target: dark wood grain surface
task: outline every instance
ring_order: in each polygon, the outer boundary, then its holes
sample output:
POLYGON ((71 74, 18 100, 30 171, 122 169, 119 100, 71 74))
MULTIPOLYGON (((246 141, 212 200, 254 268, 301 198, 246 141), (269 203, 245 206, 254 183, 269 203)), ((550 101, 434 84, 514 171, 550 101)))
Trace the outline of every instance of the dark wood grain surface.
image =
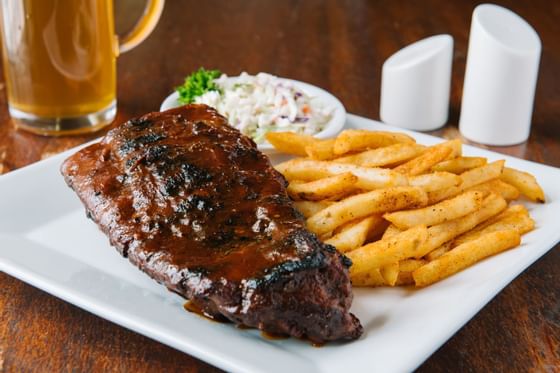
MULTIPOLYGON (((455 41, 450 121, 445 128, 433 133, 449 138, 460 137, 457 127, 471 13, 477 2, 436 0, 414 1, 218 0, 192 1, 168 0, 162 19, 151 37, 136 49, 120 57, 118 63, 118 122, 157 109, 160 103, 187 74, 200 66, 219 69, 229 74, 265 71, 281 76, 305 81, 325 88, 341 99, 349 112, 378 119, 380 74, 383 61, 398 49, 421 38, 440 33, 450 33, 455 41)), ((95 372, 110 371, 153 372, 204 372, 217 370, 201 361, 101 319, 4 274, 0 274, 0 372, 95 372)), ((517 278, 419 368, 420 372, 560 371, 560 251, 557 246, 517 278)), ((526 144, 492 150, 559 167, 560 160, 560 1, 495 1, 513 10, 530 22, 541 36, 543 47, 531 138, 526 144)), ((0 85, 0 173, 6 173, 57 153, 99 135, 65 138, 44 138, 15 130, 7 112, 3 78, 0 85)), ((133 23, 143 2, 119 0, 117 4, 118 26, 123 29, 133 23)))

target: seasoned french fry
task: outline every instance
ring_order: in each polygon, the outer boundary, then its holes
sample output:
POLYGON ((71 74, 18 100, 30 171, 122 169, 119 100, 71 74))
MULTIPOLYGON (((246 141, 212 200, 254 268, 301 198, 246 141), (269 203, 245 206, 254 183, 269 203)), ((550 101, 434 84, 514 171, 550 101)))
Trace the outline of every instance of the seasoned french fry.
POLYGON ((459 195, 451 199, 443 201, 437 204, 414 210, 405 210, 384 214, 383 218, 389 221, 402 230, 407 229, 420 224, 425 224, 429 226, 440 224, 446 221, 452 220, 468 214, 480 208, 486 193, 478 191, 470 191, 459 195))
POLYGON ((369 272, 356 275, 350 275, 353 287, 371 287, 384 286, 385 282, 379 270, 380 269, 374 269, 369 272))
POLYGON ((365 218, 352 225, 347 227, 343 230, 324 242, 326 243, 335 246, 339 252, 347 252, 353 250, 362 246, 366 240, 371 229, 372 229, 378 224, 382 224, 383 219, 378 215, 374 215, 365 218))
POLYGON ((284 175, 289 180, 300 180, 311 181, 343 173, 351 173, 358 177, 355 187, 366 190, 370 190, 394 186, 400 186, 409 184, 406 176, 389 169, 373 168, 368 168, 357 166, 350 164, 343 164, 331 162, 302 159, 294 159, 277 165, 276 169, 284 175))
POLYGON ((313 139, 316 141, 311 142, 309 145, 305 146, 305 151, 308 156, 312 159, 319 160, 328 160, 338 157, 335 155, 333 150, 334 148, 335 139, 331 139, 323 140, 313 139))
POLYGON ((397 279, 399 275, 399 262, 395 262, 390 264, 389 264, 382 267, 380 269, 381 274, 386 284, 390 286, 395 286, 397 279))
POLYGON ((398 143, 415 143, 415 140, 411 137, 402 133, 349 129, 341 132, 336 139, 334 147, 334 154, 341 155, 350 152, 356 152, 368 149, 383 147, 398 143))
POLYGON ((542 189, 536 180, 534 176, 529 173, 517 170, 509 167, 505 167, 502 174, 500 178, 507 183, 512 185, 520 191, 524 195, 531 200, 536 202, 543 203, 545 202, 545 198, 544 193, 542 189))
POLYGON ((419 155, 424 151, 425 147, 414 143, 398 143, 396 144, 380 148, 373 149, 356 154, 334 159, 334 162, 341 163, 349 163, 364 167, 381 167, 406 161, 419 155))
POLYGON ((307 228, 314 233, 324 242, 334 246, 351 260, 350 277, 354 286, 384 286, 407 285, 425 286, 448 276, 483 258, 518 244, 521 235, 535 228, 535 223, 523 205, 507 206, 507 201, 516 200, 522 194, 534 201, 544 202, 544 193, 533 176, 528 173, 505 167, 503 160, 487 163, 487 158, 463 156, 461 140, 453 140, 427 147, 416 143, 412 137, 398 133, 350 129, 343 131, 337 138, 325 140, 289 132, 268 134, 267 138, 278 150, 303 157, 279 164, 275 167, 290 182, 287 190, 296 207, 306 218, 307 228))
POLYGON ((319 236, 319 239, 324 242, 332 237, 333 233, 332 231, 325 233, 319 236))
POLYGON ((393 224, 390 224, 385 231, 382 237, 382 239, 387 239, 395 236, 402 232, 402 231, 393 224))
POLYGON ((414 272, 405 272, 401 271, 398 275, 395 285, 398 286, 414 285, 414 280, 412 274, 414 272))
POLYGON ((500 220, 505 219, 517 214, 523 214, 529 217, 529 212, 525 206, 518 204, 508 206, 505 210, 489 219, 477 225, 473 230, 481 230, 490 225, 495 223, 500 220))
POLYGON ((301 156, 306 156, 307 154, 305 150, 306 146, 307 146, 315 141, 313 137, 309 135, 299 134, 292 132, 268 132, 265 136, 266 140, 277 150, 284 153, 296 155, 301 156))
POLYGON ((433 191, 428 193, 429 205, 433 204, 454 196, 471 187, 488 181, 497 178, 501 175, 505 161, 500 160, 472 169, 461 174, 462 183, 458 186, 440 190, 433 191))
POLYGON ((428 261, 423 259, 404 259, 399 262, 399 270, 402 272, 412 272, 415 270, 428 263, 428 261))
POLYGON ((437 172, 448 172, 456 174, 460 174, 471 169, 485 165, 487 163, 487 159, 482 157, 459 157, 457 158, 451 159, 443 161, 437 164, 432 167, 432 171, 437 172))
POLYGON ((513 186, 499 179, 492 179, 492 180, 479 184, 472 186, 466 190, 475 190, 487 192, 492 192, 502 196, 507 201, 515 200, 520 197, 520 192, 513 186))
MULTIPOLYGON (((327 171, 323 162, 311 160, 304 158, 295 158, 276 165, 273 167, 284 176, 289 181, 313 181, 335 175, 327 171), (313 167, 317 165, 322 167, 313 167)), ((344 173, 343 171, 338 173, 344 173)))
POLYGON ((420 250, 420 254, 417 258, 424 256, 448 241, 473 228, 477 225, 504 210, 507 205, 506 201, 500 196, 493 194, 489 194, 484 200, 480 209, 462 217, 432 226, 428 230, 429 234, 426 242, 420 250))
POLYGON ((498 178, 501 174, 503 170, 505 161, 499 160, 494 162, 486 164, 486 165, 469 170, 461 174, 462 183, 461 188, 466 189, 477 184, 493 179, 498 178))
POLYGON ((437 190, 441 190, 447 188, 460 185, 462 181, 461 177, 452 173, 446 172, 437 172, 433 173, 425 174, 409 177, 409 185, 413 186, 417 186, 423 188, 427 192, 432 192, 437 190))
POLYGON ((408 259, 399 261, 399 269, 400 269, 395 285, 399 286, 408 285, 413 285, 414 281, 412 276, 412 272, 417 269, 426 264, 428 261, 421 259, 408 259))
POLYGON ((362 273, 366 273, 378 268, 418 255, 420 249, 426 241, 428 233, 426 227, 422 225, 413 228, 403 232, 391 238, 378 241, 371 243, 349 252, 345 254, 352 260, 353 264, 350 268, 350 272, 351 276, 362 273))
POLYGON ((374 214, 379 214, 390 211, 393 211, 405 208, 411 208, 425 206, 427 198, 426 194, 421 188, 405 186, 406 187, 394 187, 376 190, 369 192, 351 196, 341 201, 337 202, 309 218, 307 222, 308 229, 317 234, 321 234, 333 230, 337 227, 350 221, 356 219, 374 214))
POLYGON ((412 176, 419 175, 428 171, 431 167, 445 159, 457 149, 461 144, 460 140, 452 140, 429 147, 419 156, 410 160, 394 169, 395 171, 412 176))
POLYGON ((457 186, 453 186, 448 188, 427 192, 428 196, 428 205, 432 205, 440 202, 449 198, 451 198, 461 193, 464 189, 459 185, 457 186))
POLYGON ((459 138, 454 140, 449 140, 445 143, 441 143, 443 144, 447 144, 452 150, 451 152, 446 159, 447 160, 453 159, 462 156, 462 142, 459 138))
POLYGON ((315 202, 309 201, 295 201, 294 203, 297 210, 301 212, 306 219, 314 215, 320 211, 334 203, 329 201, 319 201, 315 202))
POLYGON ((358 179, 356 176, 351 173, 344 173, 321 179, 305 183, 290 183, 287 189, 288 194, 295 200, 304 200, 317 201, 327 199, 334 197, 341 197, 350 193, 355 190, 354 186, 358 179))
POLYGON ((504 230, 515 230, 518 234, 522 235, 534 229, 535 223, 533 219, 529 217, 529 215, 522 212, 516 213, 503 215, 505 216, 491 224, 479 229, 476 228, 457 237, 453 242, 453 246, 458 246, 462 244, 476 239, 488 233, 504 230))
POLYGON ((440 257, 419 268, 413 272, 413 277, 417 286, 423 287, 450 276, 483 259, 490 256, 514 247, 520 245, 520 236, 516 230, 502 230, 500 231, 488 233, 475 240, 468 242, 454 248, 440 257))
POLYGON ((431 251, 427 254, 426 253, 425 258, 429 261, 435 260, 436 259, 444 254, 449 251, 452 247, 452 241, 448 241, 437 248, 431 251))

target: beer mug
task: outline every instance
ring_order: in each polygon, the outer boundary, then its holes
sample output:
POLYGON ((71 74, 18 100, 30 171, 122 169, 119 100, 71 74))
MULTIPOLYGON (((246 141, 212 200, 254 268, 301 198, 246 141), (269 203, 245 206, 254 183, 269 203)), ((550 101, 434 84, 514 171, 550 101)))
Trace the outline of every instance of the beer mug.
POLYGON ((10 115, 18 127, 41 135, 59 135, 76 134, 95 131, 112 122, 116 114, 116 57, 140 44, 155 28, 164 6, 164 0, 148 0, 143 15, 131 32, 119 42, 114 31, 113 0, 0 0, 0 17, 2 42, 3 62, 10 115))

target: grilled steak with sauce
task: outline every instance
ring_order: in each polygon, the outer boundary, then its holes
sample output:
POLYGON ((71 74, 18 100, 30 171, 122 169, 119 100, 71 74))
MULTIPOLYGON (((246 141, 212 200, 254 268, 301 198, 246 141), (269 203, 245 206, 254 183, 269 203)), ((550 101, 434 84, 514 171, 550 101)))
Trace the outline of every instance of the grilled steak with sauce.
POLYGON ((147 274, 171 290, 190 300, 190 305, 213 318, 224 320, 276 334, 285 334, 321 343, 334 340, 348 340, 358 338, 363 330, 357 318, 349 312, 352 296, 348 270, 350 261, 331 246, 321 243, 315 235, 306 230, 304 220, 287 196, 285 179, 271 165, 267 157, 258 151, 254 142, 227 124, 227 120, 206 105, 189 105, 160 113, 151 113, 125 123, 110 131, 102 141, 85 148, 68 158, 62 166, 62 172, 67 183, 78 195, 85 206, 88 216, 96 222, 120 253, 147 274))

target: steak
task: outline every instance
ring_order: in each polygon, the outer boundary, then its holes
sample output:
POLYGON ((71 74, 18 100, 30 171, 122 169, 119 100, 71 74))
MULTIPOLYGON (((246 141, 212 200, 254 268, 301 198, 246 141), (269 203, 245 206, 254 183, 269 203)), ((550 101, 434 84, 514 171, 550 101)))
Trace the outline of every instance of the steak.
POLYGON ((228 125, 226 119, 205 105, 188 105, 160 113, 151 113, 129 121, 111 130, 101 142, 89 146, 69 157, 62 165, 62 173, 67 183, 77 194, 85 206, 87 214, 109 238, 111 244, 133 264, 170 290, 189 300, 189 308, 197 309, 208 317, 262 330, 269 333, 305 338, 317 343, 335 340, 357 339, 363 333, 359 320, 349 312, 352 299, 352 291, 348 273, 350 260, 306 230, 303 216, 297 211, 286 193, 286 180, 271 165, 267 157, 259 151, 253 141, 228 125))

